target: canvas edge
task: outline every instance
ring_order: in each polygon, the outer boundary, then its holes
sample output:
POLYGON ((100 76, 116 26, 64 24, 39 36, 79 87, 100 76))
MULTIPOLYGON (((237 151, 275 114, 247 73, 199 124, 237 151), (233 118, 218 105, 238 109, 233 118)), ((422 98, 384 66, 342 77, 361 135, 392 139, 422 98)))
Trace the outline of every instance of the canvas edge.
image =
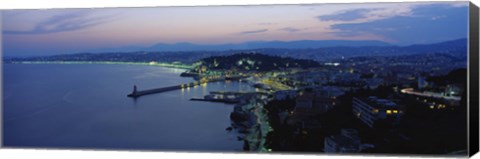
POLYGON ((2 37, 3 39, 3 32, 2 27, 3 19, 2 10, 0 10, 0 49, 0 71, 2 75, 0 75, 1 79, 0 77, 0 108, 0 125, 1 123, 0 130, 0 148, 4 148, 4 142, 3 128, 4 130, 3 123, 3 101, 3 42, 4 44, 2 37))
POLYGON ((469 37, 468 50, 469 54, 468 67, 468 76, 467 80, 468 84, 468 109, 468 152, 470 157, 477 153, 479 150, 479 9, 474 3, 470 2, 469 7, 469 37))

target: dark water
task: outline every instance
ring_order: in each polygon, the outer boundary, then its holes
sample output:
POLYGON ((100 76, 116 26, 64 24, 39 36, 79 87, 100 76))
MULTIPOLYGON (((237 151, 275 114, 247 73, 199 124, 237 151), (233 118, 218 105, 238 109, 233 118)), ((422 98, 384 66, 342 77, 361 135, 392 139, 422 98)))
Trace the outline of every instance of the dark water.
POLYGON ((127 65, 57 64, 5 64, 3 72, 3 124, 4 146, 11 147, 79 148, 158 150, 215 151, 241 151, 243 142, 237 141, 237 133, 224 131, 230 124, 229 115, 234 106, 225 104, 195 101, 188 101, 192 97, 202 97, 210 91, 230 90, 234 91, 254 89, 245 83, 235 82, 219 82, 182 90, 177 90, 158 94, 143 96, 136 100, 126 97, 132 90, 132 86, 136 83, 139 89, 152 88, 190 82, 193 79, 178 77, 182 70, 149 66, 127 65))

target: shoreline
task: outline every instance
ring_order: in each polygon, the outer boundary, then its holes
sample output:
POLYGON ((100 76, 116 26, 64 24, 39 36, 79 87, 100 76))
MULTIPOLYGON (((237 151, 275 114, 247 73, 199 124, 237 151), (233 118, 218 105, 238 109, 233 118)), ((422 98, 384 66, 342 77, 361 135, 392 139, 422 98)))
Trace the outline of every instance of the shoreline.
POLYGON ((23 61, 5 62, 4 60, 3 64, 97 64, 116 65, 114 64, 121 65, 135 65, 152 66, 181 69, 187 70, 193 68, 193 66, 187 65, 178 65, 167 63, 161 63, 153 62, 155 63, 149 62, 123 62, 103 61, 23 61))

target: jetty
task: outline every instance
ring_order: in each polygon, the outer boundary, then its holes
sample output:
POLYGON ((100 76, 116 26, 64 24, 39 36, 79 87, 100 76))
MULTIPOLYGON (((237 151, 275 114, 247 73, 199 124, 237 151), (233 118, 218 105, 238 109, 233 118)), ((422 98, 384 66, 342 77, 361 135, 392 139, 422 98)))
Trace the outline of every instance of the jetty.
POLYGON ((137 91, 136 85, 134 85, 134 89, 133 92, 127 95, 129 97, 137 98, 141 96, 152 94, 160 93, 170 91, 187 88, 196 86, 200 85, 204 83, 212 82, 223 81, 220 79, 216 79, 218 80, 211 80, 204 82, 202 82, 198 81, 185 84, 183 84, 172 86, 165 87, 159 88, 149 89, 147 90, 137 91))
POLYGON ((127 95, 128 97, 137 98, 141 96, 152 94, 160 93, 170 91, 181 89, 198 86, 199 85, 206 83, 222 81, 234 79, 236 79, 247 78, 243 76, 241 77, 205 77, 198 81, 193 82, 189 83, 176 85, 172 86, 157 88, 152 89, 142 90, 141 91, 137 90, 137 86, 135 85, 134 85, 132 93, 131 93, 127 95))

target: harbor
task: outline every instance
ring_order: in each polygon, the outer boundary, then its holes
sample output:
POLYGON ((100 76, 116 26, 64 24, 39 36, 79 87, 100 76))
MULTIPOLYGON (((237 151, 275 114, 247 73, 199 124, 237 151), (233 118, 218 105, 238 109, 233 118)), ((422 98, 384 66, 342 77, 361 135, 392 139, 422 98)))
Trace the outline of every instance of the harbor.
POLYGON ((158 88, 143 90, 137 90, 137 86, 135 85, 134 85, 132 93, 131 93, 127 95, 128 97, 137 98, 146 95, 160 93, 170 91, 187 88, 193 87, 206 83, 223 81, 228 80, 238 80, 244 78, 246 78, 246 76, 236 76, 234 77, 204 77, 200 78, 200 80, 194 82, 172 86, 158 88))
POLYGON ((195 101, 199 101, 218 102, 230 104, 233 104, 240 103, 243 101, 244 101, 252 96, 259 94, 263 95, 267 95, 267 93, 259 92, 229 92, 217 91, 213 91, 209 93, 211 94, 206 95, 202 98, 192 98, 189 100, 195 101))

